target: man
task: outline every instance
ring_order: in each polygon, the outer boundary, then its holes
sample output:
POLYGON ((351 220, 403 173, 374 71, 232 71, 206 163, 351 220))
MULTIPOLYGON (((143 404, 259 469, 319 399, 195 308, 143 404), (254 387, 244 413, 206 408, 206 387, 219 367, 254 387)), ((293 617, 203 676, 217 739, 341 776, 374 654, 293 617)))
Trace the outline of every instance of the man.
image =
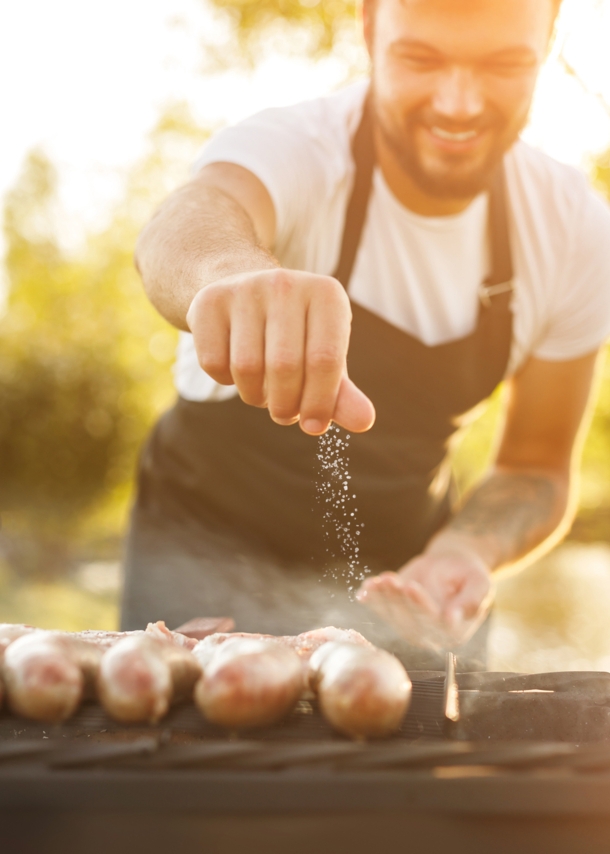
POLYGON ((424 666, 408 645, 448 648, 466 641, 485 619, 492 597, 493 572, 520 564, 559 539, 571 513, 571 483, 598 350, 610 329, 610 215, 578 174, 519 142, 558 9, 558 0, 364 0, 364 32, 372 67, 371 79, 317 101, 260 114, 217 135, 203 152, 194 180, 171 196, 141 236, 136 259, 151 302, 184 334, 177 367, 178 405, 162 419, 144 453, 128 551, 123 621, 127 628, 161 616, 177 622, 199 611, 232 614, 243 630, 290 632, 330 620, 351 626, 424 666), (359 525, 339 513, 339 527, 357 542, 359 565, 370 570, 354 602, 344 586, 322 577, 327 547, 315 497, 318 439, 333 422, 349 431, 349 463, 343 485, 353 497, 359 525), (453 516, 447 453, 460 422, 505 379, 504 420, 494 466, 453 516))

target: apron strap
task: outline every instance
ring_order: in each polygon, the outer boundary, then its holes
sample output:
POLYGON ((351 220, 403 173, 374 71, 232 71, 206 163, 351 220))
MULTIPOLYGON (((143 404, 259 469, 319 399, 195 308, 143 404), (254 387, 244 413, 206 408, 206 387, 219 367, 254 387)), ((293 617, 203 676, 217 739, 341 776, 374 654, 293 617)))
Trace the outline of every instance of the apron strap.
POLYGON ((333 276, 347 289, 351 276, 365 221, 372 184, 372 178, 376 159, 375 154, 370 101, 368 94, 365 101, 361 120, 352 141, 351 149, 355 169, 354 182, 346 213, 339 260, 333 276))
POLYGON ((479 297, 483 307, 490 307, 493 296, 499 298, 494 301, 509 304, 513 288, 513 268, 507 210, 508 211, 505 170, 502 162, 491 177, 489 193, 489 226, 491 257, 491 271, 479 289, 479 297))
MULTIPOLYGON (((365 222, 372 185, 375 157, 371 100, 367 94, 361 120, 352 140, 351 150, 355 168, 354 183, 347 207, 339 260, 333 276, 347 289, 351 277, 365 222)), ((479 288, 479 297, 483 308, 488 308, 493 303, 509 306, 513 285, 513 269, 507 211, 505 170, 502 162, 491 177, 489 196, 489 224, 491 255, 491 272, 479 288)))

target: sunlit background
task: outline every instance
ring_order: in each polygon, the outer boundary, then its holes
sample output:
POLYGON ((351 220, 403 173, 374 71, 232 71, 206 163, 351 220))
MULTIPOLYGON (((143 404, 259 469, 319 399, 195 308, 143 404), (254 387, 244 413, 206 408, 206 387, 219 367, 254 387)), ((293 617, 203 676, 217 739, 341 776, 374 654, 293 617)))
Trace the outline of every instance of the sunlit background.
MULTIPOLYGON (((131 264, 134 237, 161 198, 185 178, 196 151, 214 129, 261 109, 327 93, 367 70, 354 7, 349 0, 108 0, 102 5, 73 0, 22 0, 0 6, 0 117, 0 191, 4 222, 0 333, 0 502, 4 531, 0 546, 0 621, 24 621, 47 627, 114 628, 117 622, 121 539, 127 519, 135 455, 153 419, 173 399, 170 373, 176 334, 147 306, 131 264)), ((610 396, 610 372, 602 377, 601 397, 585 453, 579 515, 569 542, 524 574, 500 585, 492 642, 492 668, 522 670, 610 668, 610 396)), ((557 158, 585 169, 600 192, 610 194, 610 3, 593 0, 565 0, 551 54, 541 76, 526 139, 557 158)), ((455 467, 462 487, 472 483, 486 462, 495 417, 495 403, 463 440, 455 467)))

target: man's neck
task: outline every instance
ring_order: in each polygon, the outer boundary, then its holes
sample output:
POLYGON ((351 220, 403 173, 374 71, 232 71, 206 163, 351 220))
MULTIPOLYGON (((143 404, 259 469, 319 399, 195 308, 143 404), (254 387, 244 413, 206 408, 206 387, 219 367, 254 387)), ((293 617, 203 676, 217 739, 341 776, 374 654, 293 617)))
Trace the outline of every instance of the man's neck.
POLYGON ((376 131, 375 138, 376 157, 387 185, 401 204, 413 212, 422 216, 437 217, 455 215, 466 209, 471 202, 473 197, 456 199, 450 198, 441 198, 429 195, 418 186, 404 170, 391 150, 376 131))

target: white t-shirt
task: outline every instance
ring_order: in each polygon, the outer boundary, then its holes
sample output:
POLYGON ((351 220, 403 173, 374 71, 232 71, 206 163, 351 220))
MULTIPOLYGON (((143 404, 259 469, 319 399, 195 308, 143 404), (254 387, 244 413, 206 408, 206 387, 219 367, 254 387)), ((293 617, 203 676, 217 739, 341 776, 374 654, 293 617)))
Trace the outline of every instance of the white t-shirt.
MULTIPOLYGON (((576 359, 597 349, 610 334, 610 209, 588 187, 585 179, 576 169, 559 163, 519 141, 506 157, 510 232, 515 276, 513 300, 513 341, 508 373, 514 372, 530 356, 553 361, 576 359)), ((276 208, 277 232, 274 253, 284 267, 331 275, 338 261, 345 211, 354 178, 350 144, 361 115, 367 81, 359 81, 334 95, 284 108, 266 110, 218 133, 206 146, 195 168, 221 161, 238 164, 254 173, 266 187, 276 208)), ((350 299, 430 346, 465 337, 475 329, 479 305, 478 290, 488 271, 487 194, 478 195, 464 212, 446 217, 423 217, 407 209, 395 198, 377 167, 367 217, 349 288, 350 299)), ((191 334, 181 333, 175 374, 177 390, 190 400, 221 400, 235 395, 235 386, 220 386, 199 368, 191 334)))

